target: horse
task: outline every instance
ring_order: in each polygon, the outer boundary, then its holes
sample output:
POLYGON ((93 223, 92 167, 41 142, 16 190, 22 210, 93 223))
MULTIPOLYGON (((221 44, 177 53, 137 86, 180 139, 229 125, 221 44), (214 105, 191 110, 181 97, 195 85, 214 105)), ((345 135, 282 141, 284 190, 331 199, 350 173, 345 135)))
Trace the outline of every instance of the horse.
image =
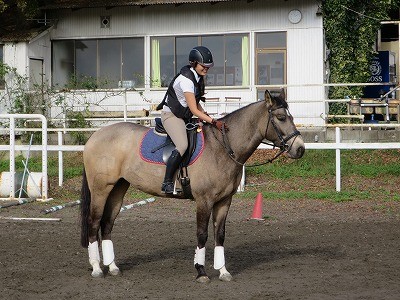
MULTIPOLYGON (((208 225, 212 215, 214 234, 214 269, 219 270, 219 279, 223 281, 232 281, 232 276, 225 267, 225 253, 224 246, 226 221, 233 195, 236 193, 241 180, 244 164, 263 141, 268 140, 289 158, 297 159, 302 157, 305 151, 304 142, 290 115, 283 88, 279 95, 272 95, 269 91, 265 91, 265 99, 251 103, 220 118, 227 125, 228 131, 223 127, 221 131, 210 124, 204 124, 201 128, 204 135, 204 148, 200 157, 189 167, 191 194, 196 204, 197 242, 194 257, 194 266, 197 271, 196 282, 210 282, 205 267, 206 244, 208 237, 208 225)), ((160 197, 172 197, 161 192, 161 186, 165 170, 165 164, 152 164, 141 159, 138 154, 140 150, 141 138, 150 128, 127 121, 106 126, 93 133, 85 145, 83 155, 84 166, 82 183, 81 222, 81 245, 87 249, 93 277, 101 277, 105 275, 100 265, 101 260, 99 248, 101 243, 104 268, 113 276, 121 273, 115 261, 114 247, 111 237, 114 222, 121 209, 124 196, 130 185, 146 193, 160 197)))

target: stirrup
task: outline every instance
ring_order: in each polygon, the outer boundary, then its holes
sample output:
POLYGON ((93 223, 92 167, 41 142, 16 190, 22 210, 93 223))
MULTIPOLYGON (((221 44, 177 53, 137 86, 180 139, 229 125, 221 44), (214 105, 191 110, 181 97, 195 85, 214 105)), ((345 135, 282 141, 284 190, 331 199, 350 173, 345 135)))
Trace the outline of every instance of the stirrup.
POLYGON ((164 192, 166 194, 173 194, 174 192, 174 183, 172 182, 165 182, 162 184, 161 191, 164 192))

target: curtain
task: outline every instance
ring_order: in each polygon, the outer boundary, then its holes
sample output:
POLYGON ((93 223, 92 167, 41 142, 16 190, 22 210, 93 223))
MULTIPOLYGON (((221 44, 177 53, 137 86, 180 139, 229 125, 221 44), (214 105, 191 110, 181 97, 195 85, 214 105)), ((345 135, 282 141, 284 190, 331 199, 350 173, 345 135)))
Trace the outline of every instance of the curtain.
POLYGON ((249 84, 249 49, 248 36, 244 36, 243 38, 242 36, 242 86, 248 86, 249 84))
POLYGON ((152 74, 151 82, 151 86, 154 87, 161 87, 161 81, 160 60, 160 48, 159 41, 156 39, 152 39, 151 48, 151 66, 152 70, 151 74, 152 74))

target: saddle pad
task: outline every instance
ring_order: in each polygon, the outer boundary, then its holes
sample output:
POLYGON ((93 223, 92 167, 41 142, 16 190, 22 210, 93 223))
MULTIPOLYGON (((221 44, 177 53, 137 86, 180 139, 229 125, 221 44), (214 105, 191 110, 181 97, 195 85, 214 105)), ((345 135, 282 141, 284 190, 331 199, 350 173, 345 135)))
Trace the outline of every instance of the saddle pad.
MULTIPOLYGON (((161 164, 165 165, 163 159, 163 155, 164 147, 152 153, 152 151, 158 147, 166 142, 166 136, 161 136, 155 133, 153 129, 149 129, 143 136, 140 147, 140 157, 145 161, 150 163, 161 164)), ((202 154, 204 147, 204 140, 203 131, 197 133, 197 143, 196 148, 189 162, 189 165, 193 164, 200 156, 202 154)))

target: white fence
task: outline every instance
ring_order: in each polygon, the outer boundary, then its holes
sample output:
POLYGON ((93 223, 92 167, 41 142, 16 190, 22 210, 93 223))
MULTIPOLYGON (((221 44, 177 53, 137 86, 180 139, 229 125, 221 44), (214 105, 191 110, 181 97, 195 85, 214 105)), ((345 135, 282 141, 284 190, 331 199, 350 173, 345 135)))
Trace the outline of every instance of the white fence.
MULTIPOLYGON (((57 151, 59 160, 59 185, 62 186, 63 182, 63 152, 76 152, 83 151, 84 145, 63 145, 63 134, 73 131, 94 131, 98 129, 69 129, 65 128, 51 129, 47 129, 47 121, 43 115, 31 114, 33 115, 0 114, 0 119, 10 119, 10 129, 2 128, 0 132, 9 132, 10 136, 10 145, 0 145, 0 151, 8 151, 10 154, 10 173, 15 175, 15 155, 16 151, 42 151, 42 176, 43 180, 42 185, 42 201, 48 201, 48 189, 47 166, 48 151, 57 151), (21 131, 42 131, 42 145, 15 145, 15 136, 16 130, 21 131), (15 128, 15 119, 37 119, 41 121, 42 129, 15 128), (47 145, 47 134, 49 131, 58 133, 58 141, 57 145, 47 145)), ((340 125, 336 129, 336 139, 334 143, 305 143, 306 149, 317 149, 321 150, 336 149, 336 191, 341 192, 341 170, 340 151, 352 149, 400 149, 400 142, 380 143, 341 143, 341 136, 340 125)), ((14 178, 12 178, 10 195, 10 199, 14 198, 14 178)), ((368 124, 367 127, 376 127, 374 126, 384 127, 386 124, 368 124)), ((239 190, 243 190, 245 178, 244 173, 239 190)), ((270 146, 260 145, 259 149, 269 149, 270 146)), ((399 127, 399 124, 387 124, 391 127, 399 127)))
MULTIPOLYGON (((46 118, 42 115, 38 114, 0 114, 0 119, 9 119, 10 123, 9 134, 10 138, 10 142, 8 146, 8 150, 10 154, 10 198, 14 199, 15 193, 15 152, 19 147, 15 144, 16 128, 15 119, 37 119, 41 121, 42 143, 37 150, 42 152, 42 184, 41 182, 42 190, 41 189, 42 196, 41 201, 47 201, 48 197, 48 188, 47 165, 47 122, 46 118)), ((26 151, 30 151, 31 146, 27 145, 24 150, 26 151)))

